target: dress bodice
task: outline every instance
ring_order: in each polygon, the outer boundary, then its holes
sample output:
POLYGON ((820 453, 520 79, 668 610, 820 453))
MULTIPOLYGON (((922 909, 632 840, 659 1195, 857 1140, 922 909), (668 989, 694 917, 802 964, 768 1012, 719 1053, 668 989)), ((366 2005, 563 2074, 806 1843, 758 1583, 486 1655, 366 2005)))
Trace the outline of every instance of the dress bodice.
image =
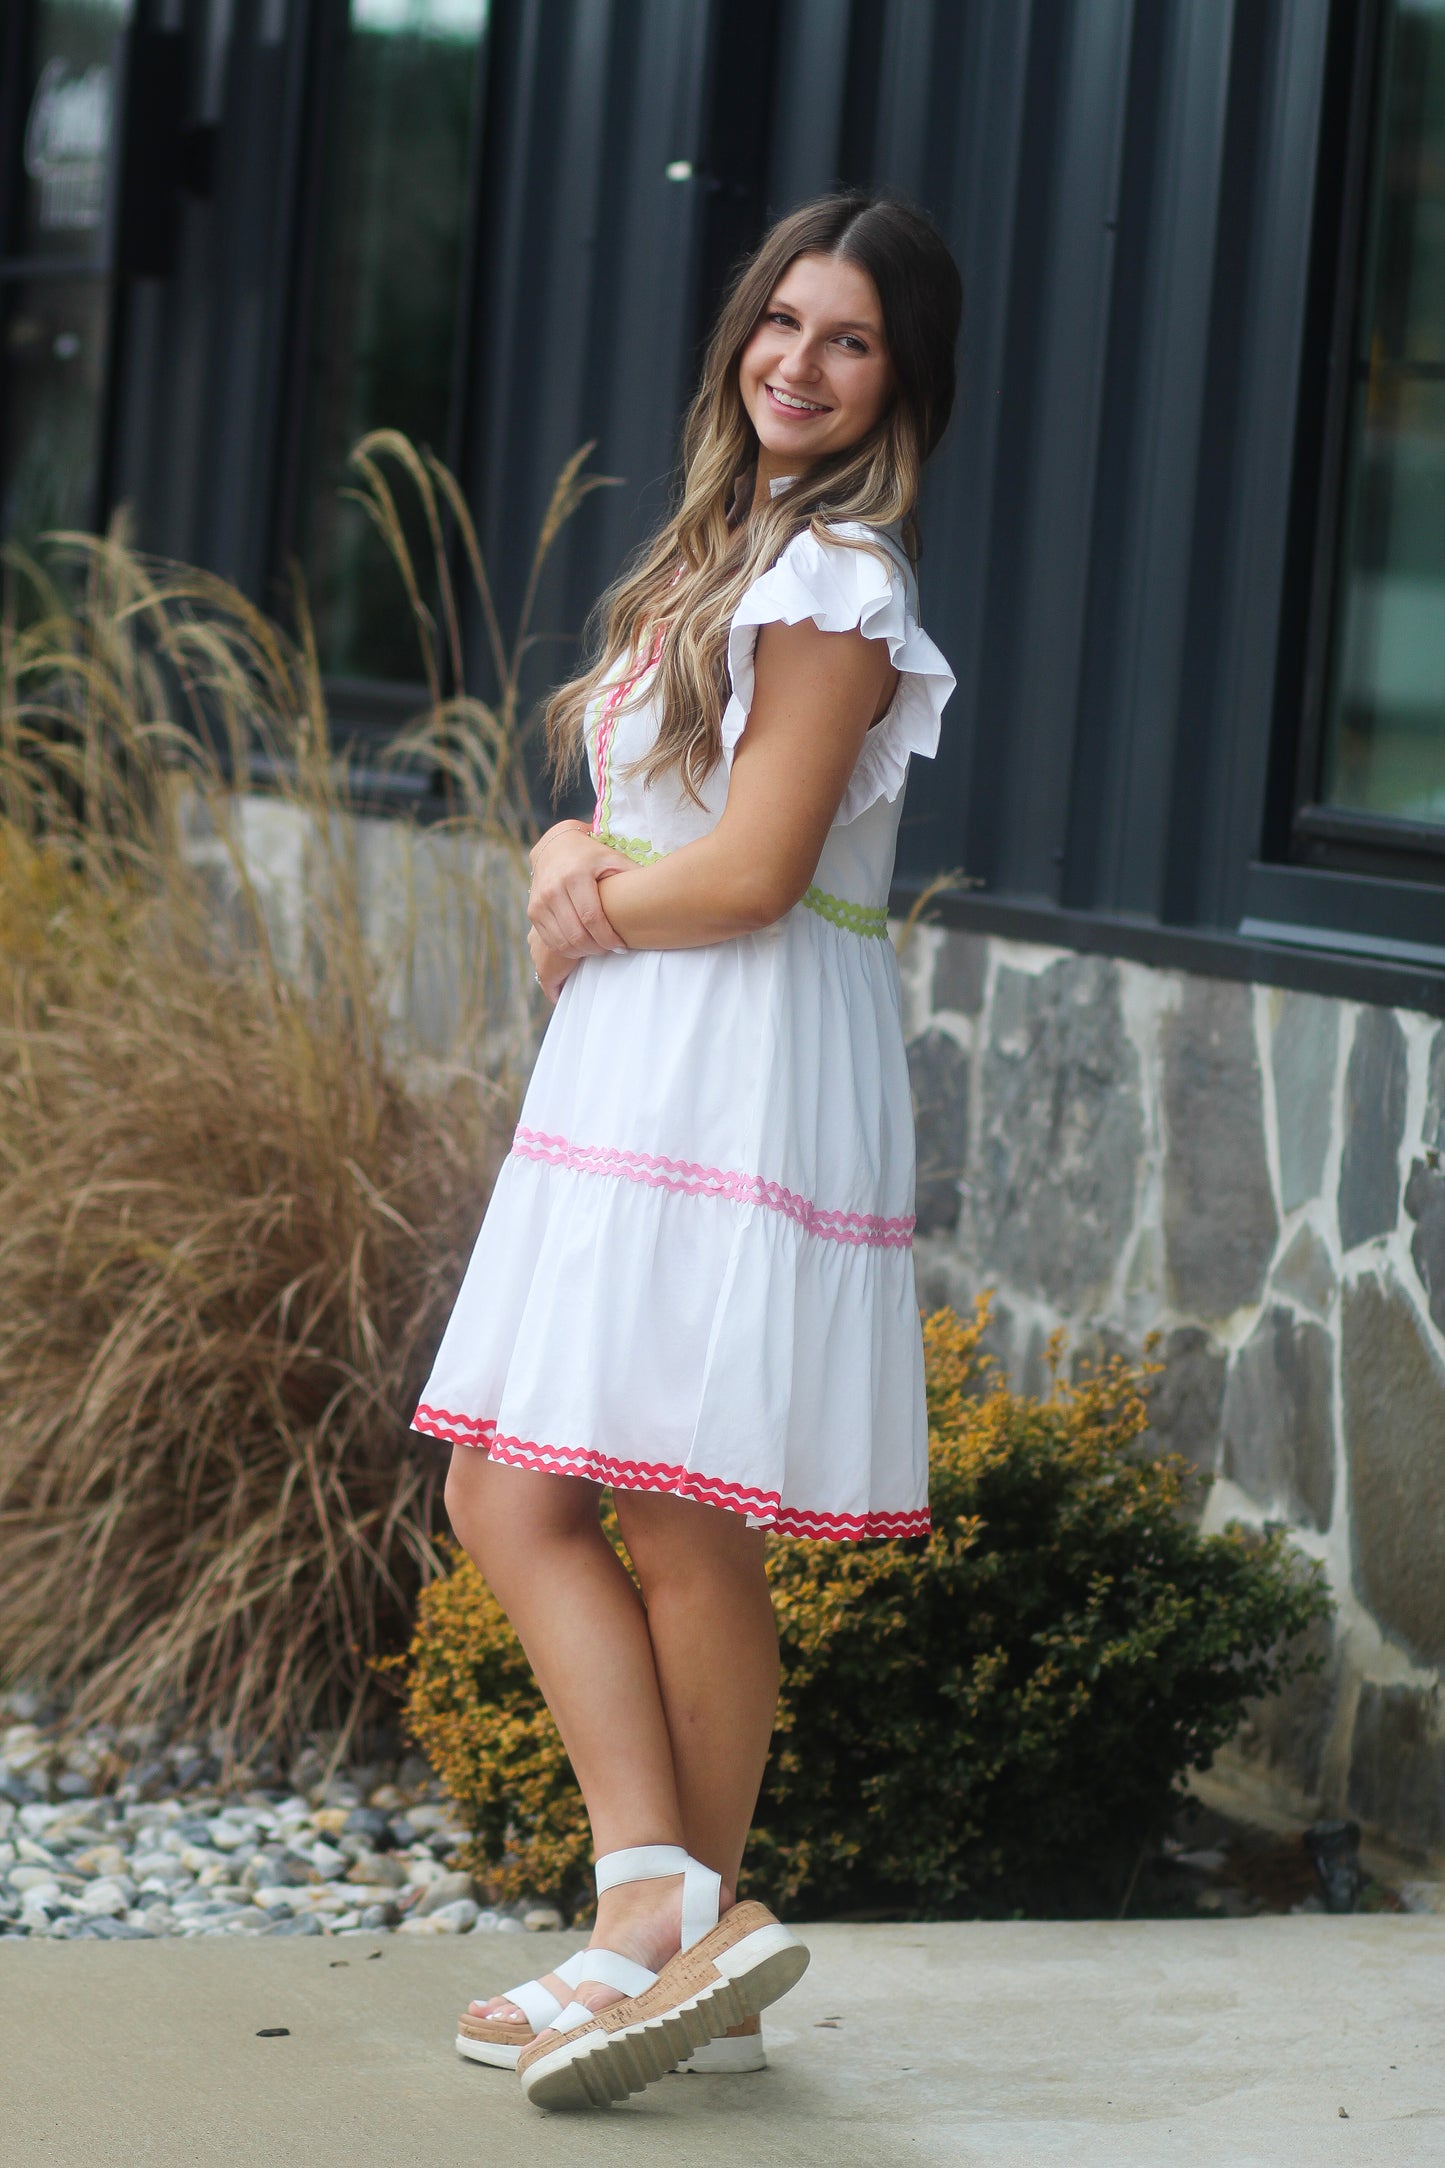
POLYGON ((908 762, 914 752, 931 758, 937 747, 942 709, 955 683, 946 661, 918 624, 916 583, 896 533, 849 523, 831 531, 871 547, 818 538, 808 529, 793 538, 776 562, 746 589, 731 622, 728 647, 729 697, 722 721, 722 756, 693 799, 674 772, 649 782, 634 765, 654 744, 661 717, 647 694, 656 672, 656 654, 616 666, 588 711, 587 752, 596 798, 594 832, 642 864, 700 838, 716 825, 725 805, 734 750, 746 727, 753 694, 753 662, 759 628, 765 623, 813 621, 826 631, 862 630, 866 636, 885 639, 900 680, 886 714, 869 729, 804 902, 841 925, 862 918, 851 930, 881 932, 891 879, 908 762))

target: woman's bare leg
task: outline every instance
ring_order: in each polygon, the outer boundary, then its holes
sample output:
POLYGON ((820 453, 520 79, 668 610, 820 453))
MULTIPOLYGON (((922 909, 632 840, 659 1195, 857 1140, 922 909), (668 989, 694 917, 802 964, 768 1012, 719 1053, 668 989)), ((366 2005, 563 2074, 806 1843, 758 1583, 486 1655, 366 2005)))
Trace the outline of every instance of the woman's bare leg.
MULTIPOLYGON (((522 1644, 563 1740, 587 1805, 597 1855, 633 1845, 683 1843, 668 1723, 662 1705, 646 1615, 634 1586, 598 1524, 598 1489, 577 1479, 509 1468, 470 1448, 455 1446, 446 1488, 446 1505, 458 1539, 501 1603, 522 1644)), ((681 1876, 609 1890, 600 1900, 593 1941, 657 1971, 680 1943, 681 1876)), ((587 1984, 575 1994, 550 1975, 545 1984, 563 2003, 576 1999, 598 2009, 616 1998, 616 1990, 587 1984)), ((526 2021, 512 2006, 498 1998, 473 2008, 480 2015, 526 2021)))
POLYGON ((666 1495, 619 1491, 613 1495, 619 1524, 643 1590, 652 1654, 670 1739, 684 1839, 690 1853, 722 1875, 725 1901, 731 1901, 765 1766, 776 1712, 779 1678, 777 1633, 764 1567, 764 1534, 733 1512, 666 1495))

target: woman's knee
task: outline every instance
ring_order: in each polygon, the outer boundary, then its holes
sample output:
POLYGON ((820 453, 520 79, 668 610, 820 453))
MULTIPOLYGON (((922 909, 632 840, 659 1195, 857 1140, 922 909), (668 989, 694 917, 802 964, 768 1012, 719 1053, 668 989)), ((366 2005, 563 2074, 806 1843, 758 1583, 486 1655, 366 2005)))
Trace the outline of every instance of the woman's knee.
POLYGON ((662 1494, 614 1493, 619 1528, 645 1595, 654 1598, 673 1589, 698 1593, 755 1582, 764 1583, 765 1534, 749 1527, 739 1514, 662 1494))
POLYGON ((580 1480, 505 1467, 474 1448, 455 1446, 443 1496, 453 1531, 474 1562, 491 1578, 488 1562, 525 1555, 549 1543, 599 1535, 597 1488, 580 1480))

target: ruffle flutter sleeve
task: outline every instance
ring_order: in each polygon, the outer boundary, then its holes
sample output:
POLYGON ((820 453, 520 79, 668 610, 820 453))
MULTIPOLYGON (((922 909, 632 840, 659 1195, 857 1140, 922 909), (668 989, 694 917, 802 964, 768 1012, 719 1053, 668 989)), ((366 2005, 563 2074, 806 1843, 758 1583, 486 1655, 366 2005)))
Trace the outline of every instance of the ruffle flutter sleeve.
MULTIPOLYGON (((759 627, 768 622, 795 624, 809 618, 826 632, 861 629, 866 637, 887 640, 891 662, 901 675, 895 697, 885 716, 869 730, 835 819, 839 825, 852 821, 880 798, 894 799, 903 787, 911 754, 932 758, 938 747, 942 711, 956 683, 946 660, 918 623, 910 578, 885 542, 870 550, 822 542, 809 529, 794 537, 773 566, 746 590, 730 626, 728 652, 731 694, 722 722, 723 753, 728 765, 747 722, 754 691, 754 661, 759 627)), ((869 530, 851 523, 837 531, 862 537, 869 530)))

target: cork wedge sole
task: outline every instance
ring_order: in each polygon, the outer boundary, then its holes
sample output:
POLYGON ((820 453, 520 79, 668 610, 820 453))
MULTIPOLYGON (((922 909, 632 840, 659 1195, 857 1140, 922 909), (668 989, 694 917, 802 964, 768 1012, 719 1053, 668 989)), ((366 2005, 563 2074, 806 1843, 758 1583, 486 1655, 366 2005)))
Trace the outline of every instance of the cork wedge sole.
POLYGON ((455 2044, 458 2053, 471 2061, 493 2067, 515 2070, 520 2055, 536 2036, 527 2026, 506 2026, 497 2021, 469 2020, 464 2017, 460 2022, 455 2044))
MULTIPOLYGON (((727 2032, 702 2047, 676 2068, 684 2074, 719 2075, 753 2074, 769 2067, 758 2016, 754 2016, 738 2036, 727 2032)), ((504 2027, 497 2021, 473 2020, 463 2016, 455 2043, 458 2054, 479 2065, 515 2071, 522 2051, 537 2037, 525 2026, 504 2027)))
POLYGON ((734 1907, 710 1934, 671 1960, 645 1994, 620 2001, 544 2050, 540 2041, 519 2057, 519 2076, 528 2101, 541 2108, 574 2109, 611 2104, 658 2081, 703 2046, 781 1998, 800 1979, 811 1958, 807 1948, 762 1905, 749 1902, 734 1907))

